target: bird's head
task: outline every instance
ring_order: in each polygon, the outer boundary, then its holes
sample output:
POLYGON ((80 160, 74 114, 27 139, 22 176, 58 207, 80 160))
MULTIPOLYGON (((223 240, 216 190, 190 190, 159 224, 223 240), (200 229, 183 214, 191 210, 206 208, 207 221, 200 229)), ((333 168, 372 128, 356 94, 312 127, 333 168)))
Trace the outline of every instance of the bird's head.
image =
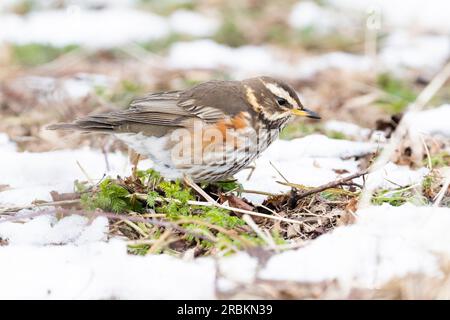
POLYGON ((295 91, 292 87, 280 80, 265 76, 248 79, 243 81, 246 98, 248 102, 256 113, 261 115, 262 119, 271 122, 287 121, 293 116, 298 116, 316 119, 320 119, 320 116, 314 112, 305 108, 301 103, 295 91))

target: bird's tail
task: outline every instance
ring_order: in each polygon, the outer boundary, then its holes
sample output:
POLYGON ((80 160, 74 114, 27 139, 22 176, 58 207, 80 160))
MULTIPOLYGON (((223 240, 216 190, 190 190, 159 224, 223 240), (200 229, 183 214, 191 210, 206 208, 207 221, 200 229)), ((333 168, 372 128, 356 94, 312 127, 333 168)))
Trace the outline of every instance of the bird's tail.
POLYGON ((96 116, 91 116, 93 117, 89 117, 82 119, 80 119, 72 123, 59 123, 50 125, 45 128, 51 130, 68 130, 90 132, 112 132, 116 126, 116 124, 112 123, 101 118, 97 118, 96 116))

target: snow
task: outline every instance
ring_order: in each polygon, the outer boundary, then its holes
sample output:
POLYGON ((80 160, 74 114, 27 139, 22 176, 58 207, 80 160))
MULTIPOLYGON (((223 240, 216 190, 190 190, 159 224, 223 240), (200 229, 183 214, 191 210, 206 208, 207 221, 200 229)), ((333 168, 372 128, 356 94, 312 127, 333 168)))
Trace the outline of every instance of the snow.
POLYGON ((291 27, 302 30, 307 30, 311 28, 314 32, 323 33, 330 33, 336 30, 336 28, 350 26, 353 22, 348 17, 341 14, 337 11, 324 6, 319 5, 315 2, 311 1, 302 1, 295 4, 292 8, 290 13, 288 22, 291 27))
POLYGON ((188 42, 177 42, 171 46, 168 56, 168 64, 174 68, 186 69, 197 68, 201 69, 224 68, 228 68, 241 73, 246 74, 252 73, 259 74, 265 73, 270 74, 274 74, 289 70, 288 66, 281 62, 266 48, 255 46, 244 46, 237 48, 232 48, 207 39, 188 42))
POLYGON ((12 142, 10 140, 7 134, 3 133, 0 133, 0 151, 5 152, 12 152, 16 151, 16 145, 12 142))
MULTIPOLYGON (((357 167, 358 163, 353 159, 345 160, 342 159, 369 153, 377 149, 375 144, 332 139, 322 135, 310 135, 303 138, 294 139, 290 141, 278 140, 273 143, 261 156, 255 163, 256 166, 249 180, 246 179, 249 174, 248 170, 241 171, 236 176, 243 185, 244 189, 264 191, 271 193, 275 193, 288 191, 291 188, 280 184, 276 181, 285 181, 275 170, 276 167, 289 182, 315 187, 327 183, 336 179, 339 175, 335 170, 345 170, 351 173, 358 171, 357 167)), ((265 196, 248 193, 243 193, 246 198, 256 203, 261 203, 265 198, 265 196)))
POLYGON ((439 275, 439 255, 450 255, 450 235, 447 231, 450 224, 450 208, 417 207, 410 205, 405 205, 397 208, 386 205, 378 207, 371 207, 362 211, 358 212, 359 218, 355 225, 338 228, 332 232, 322 236, 303 248, 293 251, 282 253, 271 258, 259 275, 265 279, 304 281, 321 281, 337 279, 341 283, 345 285, 351 284, 367 287, 375 287, 395 277, 405 276, 409 273, 418 273, 422 272, 429 275, 439 275), (289 268, 285 266, 296 266, 289 268))
POLYGON ((8 149, 0 149, 2 156, 0 160, 0 181, 4 184, 10 185, 12 189, 0 192, 0 203, 14 205, 27 205, 36 199, 43 200, 51 200, 49 192, 53 190, 60 192, 73 192, 74 188, 74 180, 86 180, 86 177, 78 165, 77 161, 87 173, 92 180, 97 181, 102 178, 104 174, 115 175, 128 173, 128 161, 126 156, 118 153, 108 155, 108 160, 111 171, 107 170, 104 156, 102 152, 85 149, 81 149, 76 151, 66 150, 39 153, 19 152, 8 151, 8 149))
POLYGON ((341 121, 335 120, 331 120, 324 123, 324 128, 329 131, 341 132, 347 137, 354 139, 363 140, 368 138, 371 132, 371 130, 367 128, 363 128, 355 124, 348 122, 341 121))
POLYGON ((45 98, 46 103, 49 100, 60 101, 68 98, 76 100, 77 99, 82 99, 95 92, 95 89, 100 87, 105 88, 112 87, 116 80, 101 74, 85 73, 77 73, 70 77, 64 78, 59 78, 40 76, 26 76, 15 79, 12 83, 12 87, 15 87, 19 89, 25 87, 34 92, 38 97, 45 98))
POLYGON ((415 112, 411 112, 405 115, 403 120, 411 132, 412 131, 418 133, 431 135, 434 134, 439 134, 450 138, 450 127, 449 123, 450 115, 450 104, 445 104, 438 107, 429 109, 423 111, 415 112))
POLYGON ((308 58, 301 58, 296 66, 297 74, 298 76, 306 78, 314 76, 318 72, 330 69, 340 69, 349 72, 361 72, 368 71, 373 65, 372 61, 368 57, 359 55, 341 52, 332 52, 308 58))
POLYGON ((81 245, 48 246, 38 247, 26 245, 11 245, 0 247, 0 259, 2 263, 0 299, 210 299, 214 298, 214 282, 215 274, 214 261, 210 259, 198 259, 188 262, 166 255, 154 255, 145 257, 128 255, 124 241, 113 240, 108 243, 97 242, 81 245))
POLYGON ((215 299, 215 285, 217 269, 219 290, 231 290, 242 284, 250 284, 257 279, 311 282, 336 280, 344 287, 359 286, 373 289, 393 278, 421 272, 433 276, 440 276, 439 263, 442 256, 450 254, 450 235, 447 231, 450 224, 450 208, 416 207, 410 204, 399 207, 384 206, 372 207, 359 211, 357 222, 353 225, 339 228, 314 240, 302 248, 277 254, 271 257, 265 266, 258 266, 257 260, 244 253, 229 257, 182 260, 166 255, 132 256, 127 254, 125 242, 113 239, 105 242, 104 234, 106 221, 99 217, 90 224, 85 217, 71 216, 58 221, 49 216, 43 216, 22 224, 8 222, 0 223, 0 237, 9 239, 10 245, 0 247, 0 259, 2 263, 0 298, 83 299, 215 299))
POLYGON ((289 18, 289 24, 295 28, 304 29, 310 27, 316 27, 326 29, 328 29, 330 25, 330 17, 329 12, 322 8, 314 2, 310 1, 303 1, 294 5, 291 11, 289 18))
POLYGON ((381 23, 389 27, 421 29, 443 33, 450 33, 450 21, 448 18, 448 13, 450 10, 450 4, 448 1, 436 0, 430 0, 425 3, 420 0, 412 0, 408 1, 398 0, 329 0, 326 2, 337 8, 348 13, 353 12, 363 16, 375 11, 377 14, 381 14, 381 23))
POLYGON ((397 31, 388 36, 380 53, 380 59, 384 68, 396 72, 400 71, 405 68, 420 70, 426 75, 433 75, 440 70, 450 56, 450 39, 449 35, 425 35, 419 36, 409 34, 403 31, 397 31))
POLYGON ((177 33, 181 33, 190 35, 198 37, 204 36, 208 36, 212 35, 216 31, 219 26, 219 24, 217 20, 192 11, 184 10, 176 10, 169 18, 169 23, 173 31, 177 33))
POLYGON ((20 44, 37 43, 48 44, 59 47, 75 44, 93 48, 98 48, 119 46, 133 41, 144 42, 161 38, 167 36, 170 29, 165 19, 151 13, 125 8, 110 8, 102 10, 85 10, 73 5, 65 10, 49 10, 32 12, 26 16, 21 16, 13 14, 1 14, 0 19, 0 42, 10 42, 20 44))
MULTIPOLYGON (((411 169, 407 166, 400 166, 390 162, 382 168, 376 171, 371 173, 367 176, 366 181, 368 188, 371 186, 375 186, 375 188, 386 189, 391 189, 401 187, 405 187, 411 185, 420 184, 424 176, 430 172, 427 168, 423 167, 416 170, 411 169)), ((359 180, 362 182, 362 179, 359 180)))
MULTIPOLYGON (((0 223, 0 238, 7 239, 10 245, 31 245, 35 246, 73 244, 77 245, 94 242, 103 241, 107 239, 108 225, 108 220, 103 217, 99 217, 92 221, 85 217, 74 215, 66 217, 58 221, 55 216, 49 215, 39 216, 24 224, 9 222, 0 223)), ((25 215, 33 211, 25 210, 20 213, 25 215)))
POLYGON ((345 158, 364 155, 376 151, 377 145, 372 143, 348 141, 349 140, 332 139, 320 134, 312 134, 302 138, 294 139, 289 141, 285 140, 280 140, 273 144, 266 150, 265 155, 273 160, 282 159, 298 159, 302 157, 332 157, 345 158))
MULTIPOLYGON (((33 9, 36 8, 37 10, 48 9, 53 7, 57 7, 64 6, 64 7, 77 6, 83 8, 118 7, 129 7, 137 3, 137 0, 65 0, 62 2, 58 0, 33 0, 33 9)), ((23 4, 23 0, 2 0, 0 3, 0 10, 2 9, 6 11, 10 10, 16 6, 23 4)))

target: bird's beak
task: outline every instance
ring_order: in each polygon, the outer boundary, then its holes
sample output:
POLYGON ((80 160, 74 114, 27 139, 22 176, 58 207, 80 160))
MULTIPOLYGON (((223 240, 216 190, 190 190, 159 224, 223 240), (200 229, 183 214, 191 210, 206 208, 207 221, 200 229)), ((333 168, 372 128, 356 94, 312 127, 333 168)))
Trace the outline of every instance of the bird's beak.
POLYGON ((321 119, 321 117, 316 113, 310 110, 306 109, 292 109, 291 111, 293 115, 299 116, 306 117, 314 119, 321 119))

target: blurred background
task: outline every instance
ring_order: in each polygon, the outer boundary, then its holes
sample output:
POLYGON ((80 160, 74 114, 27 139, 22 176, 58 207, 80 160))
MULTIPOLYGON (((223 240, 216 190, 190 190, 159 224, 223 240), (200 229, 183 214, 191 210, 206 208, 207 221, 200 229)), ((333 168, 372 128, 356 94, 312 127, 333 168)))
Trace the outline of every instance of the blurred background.
MULTIPOLYGON (((163 1, 149 0, 1 0, 0 8, 0 132, 6 132, 21 150, 40 151, 84 145, 101 146, 107 149, 121 148, 117 141, 108 143, 103 138, 72 134, 71 139, 59 139, 60 133, 43 130, 46 124, 69 120, 86 114, 126 107, 132 98, 150 91, 181 89, 209 79, 240 79, 257 75, 270 75, 284 79, 294 86, 306 106, 320 113, 325 120, 321 124, 304 122, 289 124, 282 137, 288 139, 318 131, 334 138, 360 139, 360 135, 347 128, 348 134, 342 133, 340 121, 351 122, 373 130, 392 130, 405 107, 415 99, 421 90, 445 64, 450 54, 450 20, 448 16, 450 5, 447 1, 381 1, 332 0, 310 1, 286 0, 275 1, 261 0, 167 0, 163 1)), ((431 104, 437 106, 449 100, 450 89, 447 85, 433 99, 431 104)))

